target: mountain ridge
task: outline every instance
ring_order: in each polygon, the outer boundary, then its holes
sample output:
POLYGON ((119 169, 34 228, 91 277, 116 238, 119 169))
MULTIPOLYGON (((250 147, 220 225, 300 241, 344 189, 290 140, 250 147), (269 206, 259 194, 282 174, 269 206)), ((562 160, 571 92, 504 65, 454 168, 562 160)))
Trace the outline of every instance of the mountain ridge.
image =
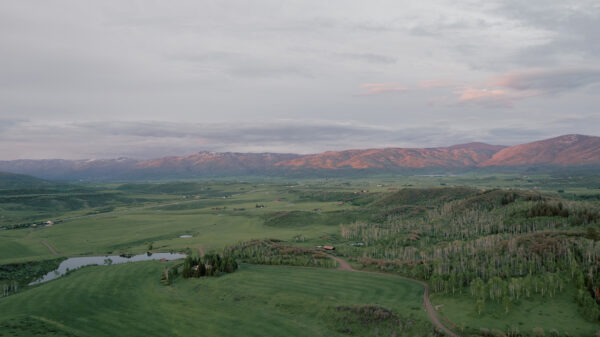
POLYGON ((146 160, 139 160, 127 158, 88 160, 73 160, 53 159, 0 161, 0 171, 30 175, 46 179, 85 179, 102 180, 233 176, 254 175, 283 175, 304 172, 367 171, 386 171, 435 169, 464 170, 490 169, 512 167, 537 167, 544 166, 563 167, 600 165, 600 137, 571 134, 512 146, 493 145, 477 142, 442 147, 420 148, 380 148, 333 151, 305 155, 289 153, 267 153, 214 152, 204 151, 182 156, 170 156, 146 160))

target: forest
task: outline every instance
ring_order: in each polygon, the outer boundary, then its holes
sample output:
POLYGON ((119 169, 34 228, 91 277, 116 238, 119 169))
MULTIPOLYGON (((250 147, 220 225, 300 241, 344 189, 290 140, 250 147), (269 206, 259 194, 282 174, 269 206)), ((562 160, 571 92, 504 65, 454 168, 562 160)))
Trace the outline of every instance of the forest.
MULTIPOLYGON (((346 240, 362 242, 364 247, 346 246, 340 252, 364 267, 398 273, 429 282, 434 293, 455 294, 469 293, 477 302, 473 310, 481 315, 487 303, 494 302, 502 305, 507 313, 525 297, 552 297, 567 287, 575 287, 577 291, 574 299, 579 306, 581 315, 592 322, 600 320, 600 236, 597 229, 600 219, 600 209, 597 204, 585 201, 572 201, 532 192, 495 190, 468 193, 465 198, 450 200, 444 197, 428 200, 426 213, 420 215, 399 213, 391 215, 381 223, 361 222, 340 226, 340 236, 346 240)), ((465 189, 459 188, 457 195, 465 196, 465 189)), ((442 193, 430 190, 429 196, 442 193)))

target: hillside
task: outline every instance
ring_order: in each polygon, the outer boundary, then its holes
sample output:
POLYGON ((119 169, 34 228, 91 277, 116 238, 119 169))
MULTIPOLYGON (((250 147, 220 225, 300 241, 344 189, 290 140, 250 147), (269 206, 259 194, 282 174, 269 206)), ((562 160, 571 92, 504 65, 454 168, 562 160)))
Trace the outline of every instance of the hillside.
POLYGON ((558 137, 514 146, 503 149, 497 152, 489 159, 478 165, 481 166, 512 166, 535 165, 556 165, 563 166, 600 164, 600 137, 596 137, 580 135, 565 135, 558 137))
POLYGON ((254 175, 283 175, 294 174, 309 175, 324 171, 345 174, 354 171, 359 173, 364 171, 395 172, 408 169, 415 174, 423 174, 434 171, 447 170, 454 172, 463 172, 477 170, 518 170, 524 167, 567 168, 600 165, 600 137, 577 135, 566 135, 550 139, 508 147, 475 142, 446 147, 424 148, 391 148, 332 151, 309 155, 272 153, 199 152, 194 154, 181 156, 171 156, 148 160, 139 160, 127 158, 91 160, 68 160, 56 159, 0 161, 0 171, 30 175, 46 179, 71 180, 118 180, 211 177, 254 175))
POLYGON ((47 187, 53 185, 53 183, 27 175, 7 173, 5 172, 0 172, 0 190, 11 189, 27 189, 47 187))
POLYGON ((458 145, 450 147, 426 148, 422 149, 416 148, 392 148, 361 150, 352 150, 336 152, 328 152, 306 156, 284 162, 277 163, 276 166, 281 168, 302 169, 333 169, 342 168, 365 169, 369 168, 384 169, 392 169, 400 167, 413 168, 438 167, 472 167, 490 158, 496 152, 505 147, 478 143, 458 145))
POLYGON ((158 172, 163 171, 171 173, 184 173, 188 172, 221 173, 225 172, 230 173, 254 173, 263 172, 272 168, 276 163, 294 159, 300 157, 300 155, 292 154, 266 153, 236 153, 228 152, 224 153, 212 152, 201 152, 186 156, 179 156, 167 157, 151 160, 139 161, 133 166, 137 170, 142 170, 152 172, 158 172))

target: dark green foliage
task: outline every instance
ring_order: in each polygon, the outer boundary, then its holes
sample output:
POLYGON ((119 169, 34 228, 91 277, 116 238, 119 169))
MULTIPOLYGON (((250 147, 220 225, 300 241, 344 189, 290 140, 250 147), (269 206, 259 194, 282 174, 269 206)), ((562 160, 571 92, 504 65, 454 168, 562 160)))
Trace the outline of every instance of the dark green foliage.
POLYGON ((306 211, 290 211, 267 213, 264 218, 264 223, 266 226, 279 227, 299 227, 317 224, 334 226, 372 219, 374 218, 372 211, 368 209, 358 209, 356 210, 343 210, 321 213, 306 211))
POLYGON ((585 237, 591 240, 597 241, 600 240, 600 232, 595 228, 590 226, 586 229, 586 233, 585 237))
POLYGON ((418 189, 414 188, 406 188, 385 196, 374 202, 374 206, 384 207, 404 205, 425 205, 429 206, 438 205, 442 203, 465 198, 472 195, 475 195, 478 191, 474 189, 461 187, 454 187, 450 188, 422 188, 418 189))
MULTIPOLYGON (((189 256, 184 259, 182 273, 183 278, 197 278, 207 276, 219 276, 224 273, 231 273, 238 269, 238 265, 235 259, 229 255, 222 256, 218 254, 206 254, 205 256, 196 258, 189 256)), ((170 275, 176 276, 179 271, 175 271, 170 275)))
POLYGON ((317 267, 335 267, 336 263, 331 259, 322 251, 295 246, 290 245, 276 240, 253 240, 248 242, 243 242, 225 249, 226 253, 246 263, 278 265, 310 266, 317 267))
POLYGON ((65 258, 59 258, 59 259, 40 261, 34 261, 30 262, 0 265, 0 298, 17 292, 26 286, 31 282, 40 278, 44 275, 56 269, 65 258))
POLYGON ((540 217, 559 217, 568 218, 569 225, 576 226, 586 225, 597 222, 600 218, 600 211, 596 208, 592 208, 586 205, 567 207, 561 202, 554 202, 542 201, 536 203, 526 212, 525 216, 529 218, 540 217))
POLYGON ((590 292, 585 289, 579 289, 576 299, 580 309, 580 311, 583 317, 591 321, 596 321, 600 320, 600 309, 598 306, 597 300, 595 298, 595 294, 590 294, 590 292))
POLYGON ((406 206, 392 207, 394 208, 385 209, 377 213, 375 213, 369 218, 374 222, 381 223, 385 222, 388 218, 392 217, 415 216, 421 216, 425 214, 427 210, 424 206, 418 206, 404 205, 406 206))
POLYGON ((404 317, 386 308, 376 305, 350 306, 342 305, 335 307, 336 316, 335 324, 338 331, 349 335, 368 336, 395 336, 414 335, 436 336, 438 335, 431 326, 423 324, 416 319, 411 317, 404 317))
POLYGON ((47 273, 58 268, 59 264, 66 258, 58 258, 58 259, 20 263, 0 265, 0 282, 5 281, 16 281, 21 285, 25 285, 41 277, 47 273))
POLYGON ((565 217, 569 217, 569 210, 563 206, 562 202, 554 203, 547 202, 545 201, 535 203, 527 212, 525 216, 530 217, 539 217, 543 216, 550 217, 556 216, 565 217))

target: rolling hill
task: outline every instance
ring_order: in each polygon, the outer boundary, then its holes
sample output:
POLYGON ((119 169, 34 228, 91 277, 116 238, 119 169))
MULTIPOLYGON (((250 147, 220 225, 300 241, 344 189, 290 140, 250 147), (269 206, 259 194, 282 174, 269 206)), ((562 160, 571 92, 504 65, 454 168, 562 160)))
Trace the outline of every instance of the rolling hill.
POLYGON ((43 188, 55 185, 50 182, 30 176, 26 175, 9 173, 4 172, 0 172, 0 190, 11 189, 26 189, 43 188))

